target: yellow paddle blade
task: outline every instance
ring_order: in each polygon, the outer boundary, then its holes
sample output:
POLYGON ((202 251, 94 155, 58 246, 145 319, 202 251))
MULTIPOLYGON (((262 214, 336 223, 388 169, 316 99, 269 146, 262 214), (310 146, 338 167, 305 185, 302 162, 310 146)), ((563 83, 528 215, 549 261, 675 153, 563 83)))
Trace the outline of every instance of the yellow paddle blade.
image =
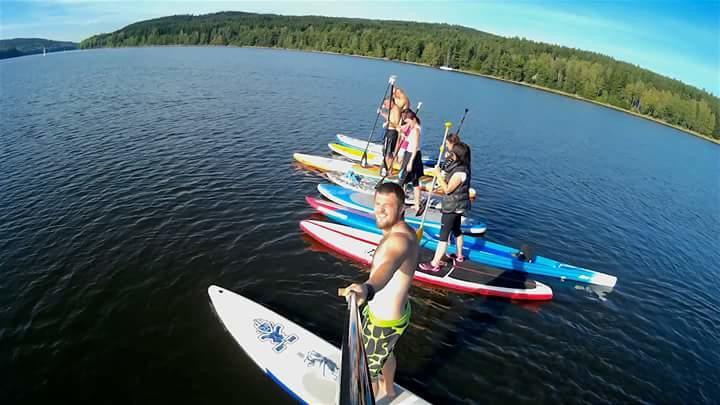
POLYGON ((421 226, 416 232, 416 237, 418 242, 420 242, 422 240, 423 236, 423 229, 421 226))

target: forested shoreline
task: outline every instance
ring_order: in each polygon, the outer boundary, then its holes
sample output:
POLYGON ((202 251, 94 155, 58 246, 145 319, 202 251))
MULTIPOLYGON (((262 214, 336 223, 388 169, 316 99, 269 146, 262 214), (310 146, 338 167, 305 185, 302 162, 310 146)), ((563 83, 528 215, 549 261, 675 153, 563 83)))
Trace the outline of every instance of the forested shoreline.
POLYGON ((24 56, 43 53, 44 48, 48 53, 72 50, 78 49, 79 44, 66 41, 57 41, 40 38, 14 38, 12 39, 0 40, 0 59, 4 59, 24 56))
POLYGON ((619 108, 715 139, 720 141, 720 99, 707 92, 636 66, 595 53, 516 38, 506 38, 459 26, 426 23, 305 16, 298 17, 234 12, 225 12, 198 16, 186 15, 166 17, 135 23, 112 33, 96 35, 81 41, 81 48, 165 45, 228 45, 311 50, 372 57, 437 66, 447 64, 456 69, 548 89, 619 108))

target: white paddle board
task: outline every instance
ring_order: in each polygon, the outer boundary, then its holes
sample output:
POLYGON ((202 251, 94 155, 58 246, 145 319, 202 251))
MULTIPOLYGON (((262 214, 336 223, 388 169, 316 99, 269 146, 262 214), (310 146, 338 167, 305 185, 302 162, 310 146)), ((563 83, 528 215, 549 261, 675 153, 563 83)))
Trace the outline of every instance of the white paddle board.
MULTIPOLYGON (((217 286, 210 286, 207 291, 216 313, 226 328, 241 347, 263 372, 295 399, 302 403, 319 404, 336 404, 339 396, 341 353, 340 349, 284 317, 238 294, 217 286)), ((428 403, 396 384, 395 388, 398 395, 391 401, 384 397, 376 398, 378 404, 424 404, 428 403)))

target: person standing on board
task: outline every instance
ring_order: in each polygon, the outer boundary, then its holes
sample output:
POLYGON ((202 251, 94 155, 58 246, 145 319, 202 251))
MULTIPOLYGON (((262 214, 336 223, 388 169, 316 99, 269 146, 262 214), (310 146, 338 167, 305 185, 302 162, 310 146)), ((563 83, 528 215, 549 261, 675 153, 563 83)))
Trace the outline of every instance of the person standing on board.
MULTIPOLYGON (((445 148, 444 159, 440 166, 443 171, 445 171, 445 166, 452 162, 447 159, 450 154, 452 150, 454 145, 461 142, 460 136, 456 133, 452 133, 448 135, 445 144, 445 148)), ((471 152, 469 148, 468 153, 468 161, 472 162, 471 152)), ((467 168, 470 170, 470 167, 467 168)))
POLYGON ((387 113, 379 111, 386 121, 386 131, 384 136, 383 149, 383 156, 382 175, 386 175, 387 170, 391 170, 393 163, 394 152, 396 148, 398 137, 398 131, 401 125, 402 109, 395 103, 394 98, 388 98, 383 103, 383 109, 388 110, 387 113))
POLYGON ((373 389, 377 399, 382 393, 391 398, 395 396, 394 379, 397 363, 393 352, 399 338, 408 327, 411 313, 409 298, 409 291, 416 267, 419 247, 414 230, 407 225, 403 219, 405 195, 401 187, 395 183, 382 183, 376 190, 374 200, 374 210, 377 227, 382 230, 383 236, 374 253, 369 278, 364 284, 354 283, 345 288, 342 295, 346 296, 353 291, 356 295, 359 306, 367 302, 363 310, 363 340, 373 389), (377 381, 382 371, 382 384, 377 381))
POLYGON ((394 104, 398 106, 402 112, 411 108, 410 100, 405 91, 398 87, 394 87, 393 96, 394 104))
POLYGON ((453 145, 448 157, 444 176, 440 172, 435 173, 441 190, 445 193, 442 202, 441 230, 437 247, 432 261, 428 263, 423 263, 419 266, 422 270, 436 272, 440 270, 442 260, 446 254, 451 232, 455 236, 457 253, 454 259, 459 263, 465 260, 462 252, 463 244, 463 236, 461 230, 461 217, 470 210, 470 157, 469 146, 461 142, 453 145))
POLYGON ((399 175, 402 185, 409 184, 413 185, 415 215, 421 215, 421 209, 420 180, 424 174, 424 170, 420 148, 421 124, 419 117, 411 110, 406 110, 403 115, 403 127, 401 127, 402 134, 398 148, 398 155, 400 158, 401 171, 399 175))
POLYGON ((386 175, 391 166, 396 155, 395 155, 399 129, 401 124, 401 113, 410 108, 410 101, 405 91, 398 87, 394 87, 391 97, 384 101, 383 105, 383 109, 389 110, 388 113, 381 113, 386 121, 386 131, 383 144, 383 154, 384 158, 382 175, 386 175))

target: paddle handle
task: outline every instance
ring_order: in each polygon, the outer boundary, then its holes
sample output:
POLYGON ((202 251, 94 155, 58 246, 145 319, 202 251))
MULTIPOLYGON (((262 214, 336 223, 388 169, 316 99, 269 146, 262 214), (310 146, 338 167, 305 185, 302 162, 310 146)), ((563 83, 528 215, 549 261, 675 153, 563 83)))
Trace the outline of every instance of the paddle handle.
POLYGON ((466 117, 469 111, 469 109, 467 108, 465 108, 464 113, 461 119, 460 123, 456 132, 456 133, 459 137, 460 132, 462 128, 466 117))

